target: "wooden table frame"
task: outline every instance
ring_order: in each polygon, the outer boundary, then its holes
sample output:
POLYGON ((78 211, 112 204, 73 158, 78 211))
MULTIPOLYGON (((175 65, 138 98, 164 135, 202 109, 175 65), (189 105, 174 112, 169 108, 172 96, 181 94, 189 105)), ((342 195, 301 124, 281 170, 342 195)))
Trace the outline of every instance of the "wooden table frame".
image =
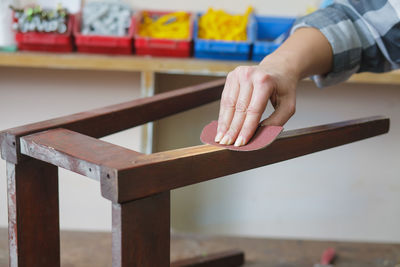
POLYGON ((56 267, 60 265, 59 213, 58 194, 58 167, 62 167, 100 182, 101 195, 112 202, 112 267, 145 266, 155 267, 174 266, 240 266, 244 260, 244 255, 239 251, 235 251, 173 263, 170 266, 170 190, 297 157, 386 133, 389 129, 389 118, 375 117, 283 132, 276 141, 266 149, 250 152, 234 152, 218 147, 203 145, 151 154, 144 154, 102 141, 98 138, 184 111, 219 99, 225 80, 221 79, 210 82, 184 88, 124 103, 10 129, 0 133, 1 155, 7 162, 10 267, 56 267))

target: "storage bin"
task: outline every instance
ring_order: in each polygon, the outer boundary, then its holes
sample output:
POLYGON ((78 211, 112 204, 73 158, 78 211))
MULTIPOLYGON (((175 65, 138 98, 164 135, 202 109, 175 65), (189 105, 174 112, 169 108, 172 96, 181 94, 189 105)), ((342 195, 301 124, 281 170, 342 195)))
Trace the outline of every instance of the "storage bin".
POLYGON ((253 47, 252 58, 253 61, 260 61, 267 55, 271 53, 277 49, 284 41, 288 37, 291 28, 296 18, 290 17, 275 17, 259 16, 255 16, 255 25, 254 29, 255 33, 255 39, 253 47))
POLYGON ((254 33, 255 22, 253 14, 249 17, 249 21, 247 27, 247 41, 234 41, 214 40, 204 39, 198 38, 198 20, 202 14, 198 14, 195 19, 194 24, 194 29, 193 33, 194 37, 194 57, 199 58, 213 59, 228 60, 250 60, 251 46, 254 41, 255 36, 254 33))
POLYGON ((67 32, 63 34, 57 33, 31 32, 21 33, 23 32, 16 32, 15 37, 19 50, 35 51, 54 52, 69 52, 73 51, 74 46, 72 33, 75 22, 75 17, 71 14, 68 19, 68 27, 67 32))
POLYGON ((81 33, 81 13, 77 13, 75 20, 74 33, 76 47, 78 52, 87 53, 113 54, 127 55, 132 54, 133 50, 133 38, 134 28, 133 24, 134 16, 132 16, 132 20, 127 36, 112 36, 90 35, 85 35, 81 33))
POLYGON ((165 39, 146 37, 139 35, 139 26, 142 20, 143 13, 146 12, 151 16, 161 16, 173 12, 147 11, 142 11, 137 13, 134 20, 135 30, 134 39, 135 53, 138 55, 148 55, 160 57, 190 57, 192 49, 193 27, 193 13, 186 13, 190 15, 189 33, 189 37, 186 39, 165 39))

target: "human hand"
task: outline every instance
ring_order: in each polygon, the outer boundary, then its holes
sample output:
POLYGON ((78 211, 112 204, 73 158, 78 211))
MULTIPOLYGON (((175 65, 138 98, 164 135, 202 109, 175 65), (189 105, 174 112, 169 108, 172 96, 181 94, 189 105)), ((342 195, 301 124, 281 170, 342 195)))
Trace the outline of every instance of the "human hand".
POLYGON ((283 57, 267 57, 258 66, 240 66, 228 74, 224 90, 222 94, 220 108, 217 133, 215 141, 225 145, 230 145, 241 146, 247 144, 255 132, 259 124, 262 115, 267 105, 269 99, 276 110, 260 124, 265 125, 277 125, 281 126, 285 124, 295 112, 296 98, 296 87, 299 80, 300 76, 290 64, 290 60, 283 57))

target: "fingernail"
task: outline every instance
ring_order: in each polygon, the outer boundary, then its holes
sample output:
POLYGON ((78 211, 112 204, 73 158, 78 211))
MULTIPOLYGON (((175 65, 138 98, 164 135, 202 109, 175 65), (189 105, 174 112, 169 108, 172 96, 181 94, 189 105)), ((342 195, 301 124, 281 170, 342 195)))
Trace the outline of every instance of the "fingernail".
POLYGON ((229 137, 228 136, 228 140, 226 144, 228 145, 232 145, 233 144, 233 140, 229 137))
POLYGON ((223 136, 224 135, 220 132, 218 132, 215 138, 215 142, 218 142, 216 143, 220 142, 223 136))
POLYGON ((230 137, 228 136, 224 136, 221 141, 220 144, 224 145, 228 145, 232 142, 230 137))
POLYGON ((241 136, 239 136, 236 141, 234 145, 234 146, 238 147, 243 145, 244 141, 243 137, 241 136))

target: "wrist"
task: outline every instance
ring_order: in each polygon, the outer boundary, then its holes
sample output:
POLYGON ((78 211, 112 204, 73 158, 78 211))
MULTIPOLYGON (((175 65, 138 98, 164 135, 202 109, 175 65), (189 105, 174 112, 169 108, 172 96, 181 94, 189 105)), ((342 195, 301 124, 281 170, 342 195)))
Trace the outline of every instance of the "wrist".
POLYGON ((333 54, 331 45, 325 36, 318 29, 312 28, 300 28, 295 31, 278 49, 265 58, 266 61, 276 61, 280 63, 290 75, 295 75, 299 80, 312 75, 318 74, 323 75, 327 73, 332 69, 333 61, 333 54))
POLYGON ((275 52, 265 57, 260 63, 260 67, 267 69, 274 72, 278 72, 286 77, 290 77, 297 82, 304 78, 302 71, 300 62, 296 61, 296 53, 291 51, 275 51, 275 52))

